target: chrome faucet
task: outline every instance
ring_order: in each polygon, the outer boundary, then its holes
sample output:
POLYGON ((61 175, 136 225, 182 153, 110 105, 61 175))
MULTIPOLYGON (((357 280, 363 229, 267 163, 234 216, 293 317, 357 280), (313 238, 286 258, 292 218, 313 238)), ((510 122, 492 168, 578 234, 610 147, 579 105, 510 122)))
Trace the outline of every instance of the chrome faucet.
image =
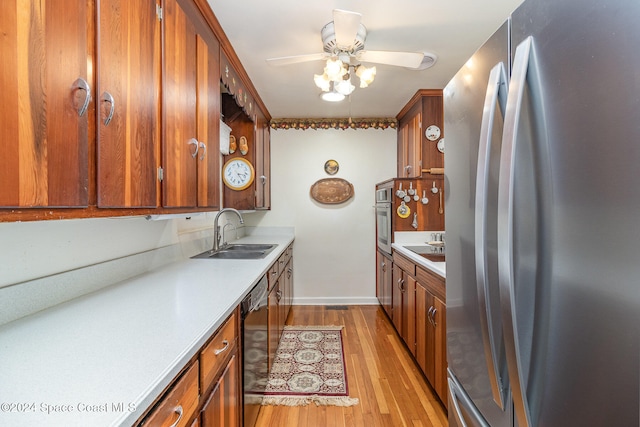
POLYGON ((219 211, 215 217, 214 222, 214 238, 213 247, 212 251, 214 252, 220 250, 220 243, 221 237, 220 228, 218 224, 219 218, 222 213, 227 212, 234 212, 238 216, 240 224, 244 224, 244 221, 240 212, 233 208, 224 208, 219 211))

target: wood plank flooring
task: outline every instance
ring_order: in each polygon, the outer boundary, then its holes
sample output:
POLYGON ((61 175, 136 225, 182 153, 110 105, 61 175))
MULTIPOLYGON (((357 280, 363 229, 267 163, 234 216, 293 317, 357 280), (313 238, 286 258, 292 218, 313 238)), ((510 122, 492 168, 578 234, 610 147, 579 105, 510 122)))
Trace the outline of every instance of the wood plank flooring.
POLYGON ((362 426, 424 426, 448 426, 446 412, 411 356, 380 306, 342 306, 338 307, 316 306, 293 306, 287 324, 292 325, 345 325, 343 335, 347 374, 350 396, 360 398, 360 404, 351 407, 319 406, 312 404, 300 407, 276 406, 262 406, 255 427, 276 426, 314 427, 325 426, 357 427, 362 426))

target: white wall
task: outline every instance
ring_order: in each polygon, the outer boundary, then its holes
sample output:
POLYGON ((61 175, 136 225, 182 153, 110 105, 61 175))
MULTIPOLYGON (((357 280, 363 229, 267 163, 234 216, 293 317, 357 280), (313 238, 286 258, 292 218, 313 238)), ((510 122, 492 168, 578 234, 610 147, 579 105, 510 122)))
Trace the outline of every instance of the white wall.
POLYGON ((393 129, 379 130, 276 130, 271 132, 271 169, 272 211, 253 214, 248 220, 249 224, 267 226, 294 226, 296 235, 294 246, 294 292, 296 304, 308 304, 375 303, 375 214, 373 209, 375 184, 395 176, 397 131, 393 129), (349 202, 336 205, 325 205, 315 202, 309 195, 311 185, 319 179, 331 177, 324 172, 324 163, 330 159, 337 160, 340 166, 336 177, 345 179, 354 185, 355 195, 349 202))

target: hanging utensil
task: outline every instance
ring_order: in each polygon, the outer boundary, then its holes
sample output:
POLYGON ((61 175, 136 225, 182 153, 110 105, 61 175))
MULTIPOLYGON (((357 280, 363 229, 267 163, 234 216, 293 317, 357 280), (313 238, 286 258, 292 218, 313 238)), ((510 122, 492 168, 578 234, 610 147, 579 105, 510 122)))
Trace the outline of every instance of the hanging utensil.
POLYGON ((416 191, 416 194, 413 195, 413 200, 417 202, 418 201, 420 200, 420 196, 419 196, 416 191))
POLYGON ((440 189, 439 206, 439 211, 438 209, 439 214, 443 214, 443 196, 442 189, 440 189))
POLYGON ((403 191, 402 186, 402 182, 401 182, 397 191, 396 192, 397 197, 403 199, 406 195, 405 191, 403 191))
POLYGON ((434 194, 438 193, 438 187, 437 189, 435 181, 433 181, 433 185, 431 189, 431 192, 434 194))
POLYGON ((418 227, 417 217, 417 213, 415 211, 414 213, 413 220, 411 224, 411 226, 415 229, 419 228, 418 227))
POLYGON ((428 204, 429 202, 429 200, 427 196, 426 195, 426 190, 423 190, 422 200, 421 198, 422 205, 423 204, 428 204))
POLYGON ((407 218, 410 214, 410 212, 411 212, 409 207, 405 205, 404 201, 403 201, 397 209, 397 213, 399 217, 403 218, 407 218))
POLYGON ((412 182, 410 182, 410 186, 408 190, 407 189, 407 194, 411 196, 415 194, 415 191, 412 186, 412 182))
POLYGON ((403 199, 405 203, 406 201, 407 203, 411 201, 411 197, 409 195, 406 195, 406 197, 405 195, 403 199))

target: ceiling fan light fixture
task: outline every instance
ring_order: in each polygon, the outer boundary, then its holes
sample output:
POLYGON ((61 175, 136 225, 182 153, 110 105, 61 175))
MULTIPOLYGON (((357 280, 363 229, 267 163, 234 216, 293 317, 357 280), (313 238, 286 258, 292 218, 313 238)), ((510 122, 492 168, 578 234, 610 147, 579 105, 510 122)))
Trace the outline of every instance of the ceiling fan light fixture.
POLYGON ((345 96, 347 96, 351 94, 355 88, 355 86, 351 83, 350 79, 345 79, 347 80, 342 80, 338 82, 334 82, 334 90, 341 94, 345 96))
POLYGON ((321 98, 325 101, 332 102, 339 102, 345 99, 345 95, 339 93, 334 90, 335 91, 328 92, 324 92, 321 94, 321 98))
POLYGON ((368 68, 361 64, 356 66, 355 70, 356 76, 358 76, 360 80, 360 88, 366 88, 374 81, 376 73, 376 67, 374 66, 368 68))
POLYGON ((339 58, 334 59, 330 58, 326 60, 326 65, 324 71, 330 81, 337 81, 341 80, 343 76, 347 73, 347 69, 344 64, 339 58))
POLYGON ((314 74, 314 81, 317 87, 321 89, 324 92, 328 92, 330 89, 331 82, 326 74, 314 74))

